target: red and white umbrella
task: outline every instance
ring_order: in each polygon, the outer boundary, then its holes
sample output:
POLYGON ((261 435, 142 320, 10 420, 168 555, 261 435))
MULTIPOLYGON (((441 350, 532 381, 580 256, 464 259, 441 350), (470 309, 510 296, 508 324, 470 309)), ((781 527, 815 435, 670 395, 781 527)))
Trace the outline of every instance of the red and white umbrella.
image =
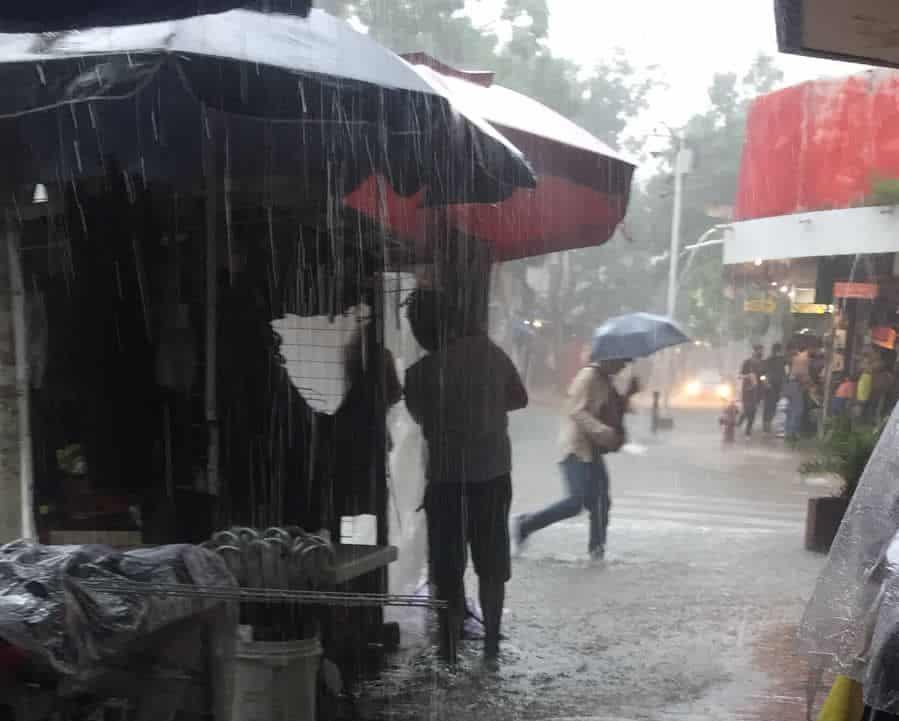
POLYGON ((372 218, 398 237, 425 244, 436 214, 445 214, 446 220, 460 232, 490 243, 494 260, 506 260, 601 244, 610 238, 625 215, 635 164, 565 117, 532 98, 493 83, 492 73, 472 73, 456 71, 422 54, 404 56, 433 85, 441 88, 457 107, 473 109, 523 152, 538 178, 534 189, 516 189, 508 199, 494 204, 462 204, 438 209, 426 207, 420 194, 404 198, 374 176, 344 199, 345 205, 372 218))

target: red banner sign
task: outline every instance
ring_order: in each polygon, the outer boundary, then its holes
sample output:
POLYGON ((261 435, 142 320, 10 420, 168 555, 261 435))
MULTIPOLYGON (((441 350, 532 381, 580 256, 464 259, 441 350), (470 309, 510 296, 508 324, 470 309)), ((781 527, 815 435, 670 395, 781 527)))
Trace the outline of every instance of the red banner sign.
POLYGON ((834 284, 834 298, 875 300, 877 298, 878 292, 878 285, 869 283, 843 282, 838 282, 834 284))
MULTIPOLYGON (((749 110, 736 199, 735 218, 741 220, 820 210, 851 208, 869 196, 877 179, 895 177, 895 170, 899 165, 899 73, 883 73, 874 82, 867 72, 852 76, 812 81, 773 92, 755 99, 749 110)), ((884 7, 893 3, 878 3, 884 7)), ((835 6, 840 2, 824 3, 835 6)))

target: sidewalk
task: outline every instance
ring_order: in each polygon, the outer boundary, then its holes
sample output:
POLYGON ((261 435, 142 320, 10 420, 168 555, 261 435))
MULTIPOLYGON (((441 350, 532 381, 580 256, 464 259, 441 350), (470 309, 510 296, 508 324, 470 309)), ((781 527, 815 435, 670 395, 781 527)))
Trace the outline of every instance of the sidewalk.
MULTIPOLYGON (((461 667, 453 674, 436 667, 427 637, 405 634, 403 659, 363 695, 363 718, 394 721, 429 718, 435 721, 553 721, 558 719, 640 721, 801 721, 805 720, 806 667, 793 648, 794 631, 824 559, 803 549, 803 525, 808 488, 799 483, 797 455, 773 439, 761 437, 722 448, 715 410, 677 412, 675 431, 651 435, 646 411, 636 414, 631 423, 633 435, 646 448, 642 454, 617 454, 609 459, 613 490, 612 521, 607 561, 597 565, 586 559, 586 517, 582 515, 542 531, 514 563, 504 627, 507 637, 499 675, 485 674, 480 668, 478 644, 464 643, 461 667)), ((558 499, 562 486, 557 467, 558 412, 551 394, 537 394, 530 408, 509 418, 515 456, 513 513, 527 512, 558 499)), ((469 592, 475 594, 476 580, 469 576, 469 592)))

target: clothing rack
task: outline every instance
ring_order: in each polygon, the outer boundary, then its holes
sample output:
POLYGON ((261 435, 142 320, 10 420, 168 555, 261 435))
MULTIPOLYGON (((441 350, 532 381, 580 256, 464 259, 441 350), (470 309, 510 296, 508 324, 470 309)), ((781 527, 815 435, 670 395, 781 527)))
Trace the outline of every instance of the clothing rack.
POLYGON ((291 603, 301 605, 318 605, 372 607, 413 607, 440 610, 447 609, 446 601, 411 595, 372 594, 324 591, 303 591, 269 588, 231 588, 207 587, 184 584, 164 584, 127 581, 85 580, 82 585, 102 592, 131 594, 140 596, 157 595, 242 602, 291 603))

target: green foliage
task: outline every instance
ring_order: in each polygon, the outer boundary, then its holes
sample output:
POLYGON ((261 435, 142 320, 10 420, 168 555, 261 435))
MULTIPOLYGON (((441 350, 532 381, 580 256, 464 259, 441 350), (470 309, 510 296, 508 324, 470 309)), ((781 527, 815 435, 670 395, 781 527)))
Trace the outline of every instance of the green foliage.
POLYGON ((876 426, 860 426, 845 418, 839 418, 831 421, 826 430, 823 438, 816 446, 816 456, 800 466, 800 471, 803 475, 822 474, 835 474, 842 480, 843 484, 840 496, 851 499, 857 487, 868 462, 876 447, 885 424, 881 423, 876 426))
MULTIPOLYGON (((458 68, 493 70, 498 83, 536 98, 581 125, 615 148, 623 145, 635 155, 645 155, 643 144, 627 134, 629 124, 648 108, 652 93, 663 84, 658 67, 636 67, 622 50, 616 50, 595 67, 580 67, 552 53, 547 43, 550 15, 547 0, 505 0, 496 3, 495 23, 477 27, 465 10, 466 0, 317 0, 317 6, 365 25, 374 38, 398 52, 424 51, 458 68)), ((672 212, 672 148, 667 148, 655 175, 633 187, 626 228, 602 248, 592 248, 570 254, 571 279, 544 310, 551 317, 566 318, 576 308, 600 322, 603 318, 632 309, 659 310, 663 307, 672 212)), ((696 168, 685 178, 682 233, 682 245, 688 245, 719 220, 707 216, 708 207, 734 204, 748 102, 759 94, 772 91, 784 78, 771 56, 759 55, 744 74, 726 73, 714 75, 708 91, 709 107, 689 119, 684 129, 687 141, 697 154, 696 168)), ((682 278, 677 312, 692 334, 712 340, 751 332, 742 317, 742 300, 724 297, 720 251, 704 250, 697 254, 687 275, 682 278)))
MULTIPOLYGON (((696 161, 692 172, 684 178, 681 245, 689 245, 720 220, 708 216, 709 208, 734 205, 748 108, 754 98, 775 88, 784 78, 770 56, 759 55, 742 78, 733 72, 714 75, 708 91, 710 105, 706 110, 691 117, 684 129, 687 144, 693 149, 696 161)), ((678 301, 678 317, 697 338, 739 339, 752 332, 743 318, 741 299, 730 300, 724 297, 721 252, 715 249, 699 250, 687 275, 681 278, 678 301)), ((659 252, 668 247, 672 209, 671 174, 673 151, 669 150, 665 164, 658 175, 647 183, 646 188, 649 242, 659 252)))
POLYGON ((477 27, 465 11, 465 0, 319 0, 318 6, 336 15, 353 19, 365 26, 373 37, 397 53, 423 51, 452 66, 464 69, 492 70, 495 74, 496 82, 535 98, 582 125, 612 146, 616 146, 627 124, 647 107, 650 93, 659 83, 657 69, 634 67, 620 50, 613 52, 607 60, 593 68, 583 68, 553 54, 546 43, 550 16, 547 0, 504 0, 497 9, 497 21, 488 27, 477 27), (502 43, 496 31, 499 27, 505 30, 502 43))
POLYGON ((871 191, 867 200, 867 204, 878 206, 892 206, 899 205, 899 178, 879 178, 872 181, 871 191))

